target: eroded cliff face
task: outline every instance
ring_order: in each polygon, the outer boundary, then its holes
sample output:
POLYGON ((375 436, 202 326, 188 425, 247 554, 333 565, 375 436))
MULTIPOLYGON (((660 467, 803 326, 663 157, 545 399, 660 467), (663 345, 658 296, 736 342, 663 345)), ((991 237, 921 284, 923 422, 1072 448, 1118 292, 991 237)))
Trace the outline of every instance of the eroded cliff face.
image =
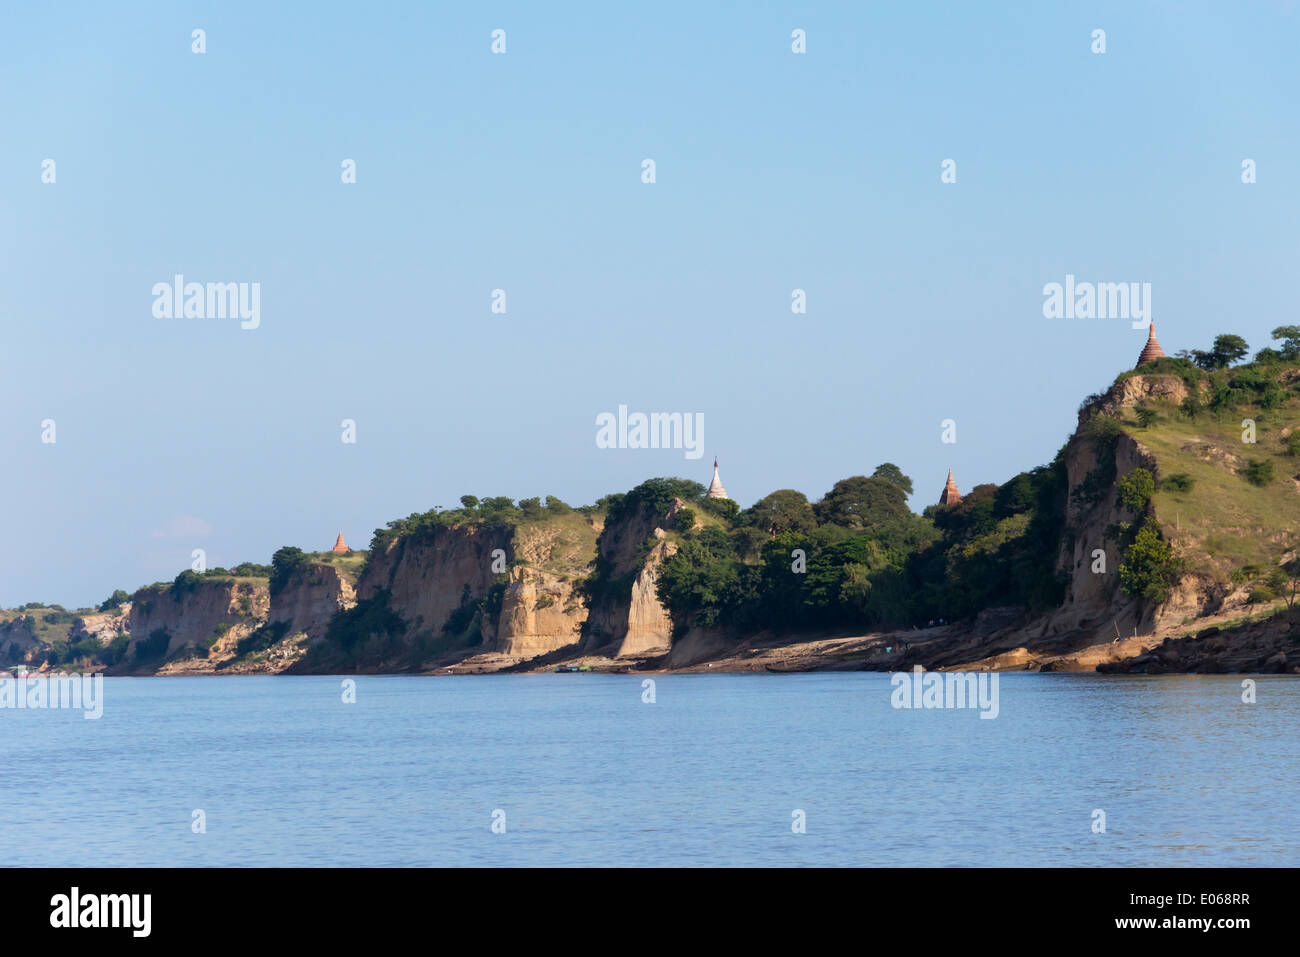
POLYGON ((1124 594, 1119 585, 1118 569, 1121 559, 1116 542, 1106 534, 1111 527, 1135 518, 1118 503, 1115 485, 1138 466, 1155 472, 1155 462, 1136 441, 1124 434, 1114 440, 1112 469, 1112 448, 1107 441, 1079 435, 1070 442, 1066 455, 1069 496, 1066 507, 1066 521, 1058 558, 1058 569, 1067 576, 1067 589, 1063 605, 1049 616, 1043 635, 1075 633, 1101 640, 1116 633, 1131 634, 1135 626, 1140 629, 1152 612, 1124 594), (1095 571, 1100 566, 1095 550, 1104 552, 1104 570, 1095 571))
POLYGON ((14 618, 0 622, 0 664, 14 664, 23 662, 29 650, 38 643, 35 635, 23 615, 19 614, 14 618))
POLYGON ((1180 403, 1191 395, 1191 391, 1183 380, 1173 374, 1133 375, 1114 384, 1096 407, 1088 413, 1080 413, 1080 427, 1093 414, 1099 413, 1111 415, 1123 408, 1131 408, 1149 400, 1161 400, 1180 403))
POLYGON ((265 621, 270 605, 268 585, 265 579, 207 579, 190 588, 178 593, 173 585, 148 587, 140 590, 132 597, 129 619, 131 642, 125 664, 129 666, 148 660, 173 658, 187 649, 205 649, 214 645, 223 648, 248 635, 265 621), (165 645, 154 637, 163 632, 168 636, 165 645))
POLYGON ((73 622, 69 634, 69 641, 74 643, 89 637, 93 638, 106 645, 119 636, 130 632, 130 620, 131 602, 126 602, 117 608, 106 612, 99 612, 79 617, 73 622))
POLYGON ((515 528, 511 551, 516 563, 510 568, 500 613, 496 622, 484 627, 485 641, 503 655, 525 657, 547 654, 580 643, 587 612, 584 598, 577 590, 577 583, 591 572, 596 555, 596 543, 603 529, 603 519, 572 513, 561 520, 523 523, 515 528))
POLYGON ((529 657, 552 652, 579 642, 586 609, 580 597, 575 594, 572 584, 552 575, 529 568, 519 566, 510 569, 509 578, 495 635, 495 649, 505 655, 529 657))
POLYGON ((1117 484, 1137 468, 1147 469, 1158 483, 1162 476, 1158 461, 1141 442, 1124 432, 1111 439, 1093 437, 1088 427, 1097 414, 1110 414, 1156 399, 1180 402, 1191 394, 1184 381, 1173 375, 1138 375, 1118 382, 1095 407, 1080 413, 1080 428, 1067 446, 1066 459, 1069 493, 1064 534, 1061 541, 1057 567, 1069 580, 1063 605, 1030 629, 1045 639, 1070 634, 1082 641, 1108 641, 1119 635, 1147 634, 1158 628, 1202 615, 1222 603, 1225 589, 1196 575, 1185 575, 1171 587, 1168 599, 1159 604, 1126 596, 1120 585, 1118 570, 1122 557, 1112 535, 1115 525, 1141 520, 1118 501, 1117 484), (1094 550, 1104 551, 1104 571, 1098 571, 1094 550))
POLYGON ((388 607, 403 619, 407 627, 406 638, 410 639, 422 632, 438 633, 454 611, 461 607, 467 588, 470 601, 482 599, 511 560, 513 549, 512 528, 466 524, 436 528, 416 536, 395 538, 382 553, 373 555, 357 586, 356 598, 370 600, 386 590, 389 594, 388 607), (494 551, 500 549, 498 569, 494 570, 494 551))
POLYGON ((356 590, 339 569, 327 564, 311 563, 293 572, 285 584, 270 600, 267 622, 286 624, 289 634, 306 633, 309 638, 318 638, 324 634, 332 617, 340 610, 353 607, 356 603, 356 590))
POLYGON ((666 532, 684 504, 676 499, 664 515, 658 515, 644 508, 618 522, 607 525, 598 543, 599 554, 609 586, 589 613, 583 650, 589 653, 605 647, 620 657, 643 656, 666 653, 671 646, 673 626, 670 615, 657 596, 658 575, 663 564, 676 550, 676 545, 667 539, 666 532))
POLYGON ((626 630, 618 651, 618 657, 648 656, 667 653, 672 646, 673 624, 671 617, 659 598, 657 590, 659 574, 664 562, 677 551, 677 545, 666 538, 663 529, 656 527, 653 532, 657 542, 651 549, 633 584, 627 615, 626 630))

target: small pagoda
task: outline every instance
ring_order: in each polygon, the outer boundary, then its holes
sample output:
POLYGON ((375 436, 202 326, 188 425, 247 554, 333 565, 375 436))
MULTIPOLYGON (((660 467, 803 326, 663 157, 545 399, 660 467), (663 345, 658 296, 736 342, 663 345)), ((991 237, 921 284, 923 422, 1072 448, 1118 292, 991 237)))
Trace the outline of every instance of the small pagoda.
POLYGON ((341 532, 339 532, 336 542, 332 549, 332 553, 346 553, 351 551, 345 543, 344 538, 341 532))
POLYGON ((1136 368, 1161 358, 1165 357, 1165 353, 1158 342, 1154 328, 1154 320, 1150 325, 1148 339, 1144 347, 1139 356, 1136 368))
POLYGON ((715 457, 713 476, 706 493, 709 498, 727 499, 728 496, 722 483, 719 478, 717 457, 715 457))
POLYGON ((940 506, 954 505, 960 503, 962 497, 955 483, 951 469, 949 469, 946 483, 941 495, 939 502, 940 506))

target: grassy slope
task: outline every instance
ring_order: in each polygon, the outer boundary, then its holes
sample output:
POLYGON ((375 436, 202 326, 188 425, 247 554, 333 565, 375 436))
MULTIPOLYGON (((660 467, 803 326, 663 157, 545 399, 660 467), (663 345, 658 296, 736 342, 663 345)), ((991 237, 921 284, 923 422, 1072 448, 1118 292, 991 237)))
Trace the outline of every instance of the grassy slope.
POLYGON ((587 515, 575 511, 564 515, 549 515, 538 519, 522 520, 516 524, 516 544, 518 556, 540 570, 566 580, 578 579, 589 573, 596 554, 596 544, 602 525, 601 516, 595 516, 595 525, 587 515))
POLYGON ((1190 420, 1170 402, 1148 402, 1160 416, 1147 430, 1138 426, 1133 409, 1123 410, 1125 431, 1149 450, 1156 459, 1160 479, 1182 472, 1192 477, 1195 486, 1188 492, 1158 488, 1153 501, 1166 538, 1178 545, 1189 569, 1226 582, 1233 571, 1248 565, 1271 566, 1300 542, 1300 459, 1286 455, 1282 432, 1300 424, 1300 396, 1292 395, 1279 407, 1266 412, 1247 405, 1219 415, 1207 411, 1190 420), (1250 458, 1273 461, 1276 479, 1262 487, 1250 483, 1240 472, 1250 458), (1242 419, 1255 418, 1258 427, 1255 445, 1242 443, 1242 419))
POLYGON ((355 588, 370 552, 363 550, 338 554, 327 552, 307 553, 307 559, 313 562, 330 565, 338 569, 346 581, 355 588))

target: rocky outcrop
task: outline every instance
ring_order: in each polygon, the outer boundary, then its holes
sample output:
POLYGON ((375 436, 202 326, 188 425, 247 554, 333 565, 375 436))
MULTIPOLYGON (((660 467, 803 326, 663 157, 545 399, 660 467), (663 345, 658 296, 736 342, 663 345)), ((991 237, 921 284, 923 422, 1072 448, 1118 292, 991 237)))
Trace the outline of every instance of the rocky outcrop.
POLYGON ((85 615, 76 619, 71 626, 69 633, 69 642, 74 643, 89 638, 93 638, 106 646, 116 638, 130 632, 130 620, 131 602, 126 602, 112 610, 85 615))
POLYGON ((1300 620, 1286 614, 1246 623, 1231 629, 1207 628, 1193 636, 1165 639, 1161 644, 1138 656, 1099 665, 1097 670, 1106 673, 1139 673, 1143 674, 1188 673, 1212 674, 1231 673, 1300 674, 1300 620))
POLYGON ((673 526, 673 519, 683 507, 682 501, 675 500, 662 516, 644 507, 607 525, 598 542, 599 557, 598 574, 601 587, 587 619, 583 649, 588 653, 607 647, 618 657, 664 653, 672 644, 672 621, 657 595, 658 574, 663 562, 675 552, 676 546, 667 539, 665 530, 673 526))
POLYGON ((667 539, 663 530, 657 527, 652 531, 658 542, 651 549, 633 583, 629 602, 625 632, 617 653, 619 657, 643 656, 667 653, 672 644, 673 623, 668 611, 659 599, 657 589, 659 573, 664 562, 677 551, 677 546, 667 539))
POLYGON ((268 585, 265 579, 210 578, 179 591, 174 585, 155 585, 139 590, 132 596, 129 624, 131 642, 126 661, 127 665, 174 657, 186 649, 193 649, 202 654, 218 641, 229 644, 249 634, 265 621, 270 605, 268 585))
POLYGON ((572 583, 550 574, 526 567, 511 567, 496 633, 496 650, 504 655, 528 657, 546 654, 580 642, 582 624, 586 617, 586 610, 572 583))
POLYGON ((1076 436, 1067 447, 1065 461, 1070 492, 1066 507, 1065 534, 1062 538, 1057 567, 1068 579, 1064 604, 1041 623, 1036 637, 1055 637, 1073 633, 1084 641, 1102 640, 1118 629, 1123 634, 1150 629, 1154 611, 1122 593, 1117 572, 1122 557, 1107 530, 1121 523, 1133 521, 1134 516, 1117 501, 1115 484, 1139 466, 1156 473, 1156 462, 1138 442, 1124 434, 1107 440, 1084 435, 1076 436), (1104 554, 1104 567, 1094 553, 1099 550, 1104 554))
POLYGON ((1188 386, 1179 376, 1167 374, 1146 374, 1129 376, 1116 382, 1099 401, 1081 410, 1079 417, 1080 426, 1095 415, 1113 415, 1123 408, 1131 408, 1150 401, 1159 400, 1180 403, 1192 394, 1188 386))

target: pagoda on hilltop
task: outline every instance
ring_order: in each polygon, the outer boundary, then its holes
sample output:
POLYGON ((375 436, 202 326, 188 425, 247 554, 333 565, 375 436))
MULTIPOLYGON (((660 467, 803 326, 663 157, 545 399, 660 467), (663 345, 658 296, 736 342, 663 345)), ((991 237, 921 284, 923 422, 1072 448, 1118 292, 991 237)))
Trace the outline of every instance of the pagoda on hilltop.
POLYGON ((706 493, 709 498, 725 499, 729 498, 720 480, 718 472, 718 464, 716 456, 715 457, 713 476, 706 493))
POLYGON ((339 532, 336 542, 332 549, 332 553, 345 553, 351 551, 345 543, 344 538, 341 532, 339 532))
POLYGON ((1166 356, 1156 337, 1153 319, 1149 328, 1149 337, 1138 359, 1136 368, 1146 364, 1166 356))
POLYGON ((949 469, 946 483, 939 501, 939 505, 943 506, 954 505, 960 503, 962 497, 955 483, 951 470, 949 469))

